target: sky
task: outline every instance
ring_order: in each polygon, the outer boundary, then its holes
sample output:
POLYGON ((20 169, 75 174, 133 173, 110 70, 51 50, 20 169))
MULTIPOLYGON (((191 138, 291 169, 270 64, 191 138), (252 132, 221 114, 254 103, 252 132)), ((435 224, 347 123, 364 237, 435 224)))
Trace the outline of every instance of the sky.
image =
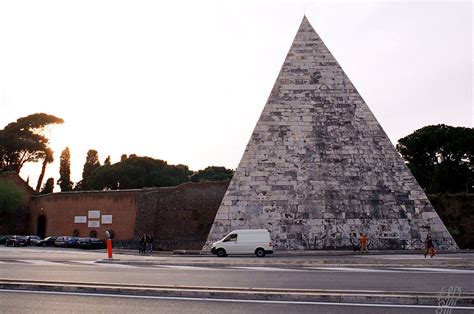
MULTIPOLYGON (((56 161, 49 165, 45 178, 59 178, 59 155, 67 145, 71 151, 71 178, 75 182, 80 180, 87 150, 96 148, 102 163, 109 154, 113 163, 119 161, 122 154, 133 154, 166 160, 170 164, 185 164, 195 171, 211 165, 236 168, 267 99, 302 19, 305 15, 343 68, 394 144, 401 138, 426 125, 443 123, 454 126, 473 127, 473 6, 471 1, 266 1, 262 0, 244 1, 116 1, 0 1, 0 129, 19 118, 37 112, 52 114, 65 120, 63 125, 50 127, 47 132, 56 161)), ((29 163, 19 173, 35 187, 41 168, 40 163, 29 163)))

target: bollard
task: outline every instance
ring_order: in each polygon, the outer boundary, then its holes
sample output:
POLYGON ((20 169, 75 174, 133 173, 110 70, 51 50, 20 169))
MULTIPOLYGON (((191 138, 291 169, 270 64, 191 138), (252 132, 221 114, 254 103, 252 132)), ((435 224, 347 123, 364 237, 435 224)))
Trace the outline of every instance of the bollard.
POLYGON ((108 258, 111 259, 113 258, 112 251, 112 243, 111 239, 107 239, 106 241, 107 245, 108 258))

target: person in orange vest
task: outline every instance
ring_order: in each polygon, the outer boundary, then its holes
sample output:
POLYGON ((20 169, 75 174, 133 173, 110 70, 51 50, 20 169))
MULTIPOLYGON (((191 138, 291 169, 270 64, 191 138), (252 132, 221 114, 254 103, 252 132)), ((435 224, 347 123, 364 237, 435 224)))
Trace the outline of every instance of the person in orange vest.
POLYGON ((424 252, 425 259, 428 254, 429 254, 432 259, 434 255, 435 257, 436 251, 437 250, 435 250, 432 238, 430 234, 428 234, 425 241, 425 254, 424 252))
POLYGON ((365 234, 366 233, 362 233, 360 241, 361 246, 360 247, 360 252, 363 253, 365 252, 368 253, 367 244, 367 238, 365 234))

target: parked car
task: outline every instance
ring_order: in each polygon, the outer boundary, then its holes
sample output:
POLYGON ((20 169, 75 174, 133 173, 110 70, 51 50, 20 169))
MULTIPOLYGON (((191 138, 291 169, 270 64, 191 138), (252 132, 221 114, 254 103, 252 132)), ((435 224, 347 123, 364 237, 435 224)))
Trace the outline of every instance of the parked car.
POLYGON ((211 249, 211 252, 219 257, 224 257, 230 254, 254 254, 258 257, 263 257, 267 254, 273 254, 273 243, 272 243, 269 231, 265 229, 255 229, 253 230, 235 230, 228 234, 221 240, 214 243, 211 249))
POLYGON ((79 238, 77 242, 76 241, 76 246, 77 248, 86 249, 100 249, 105 248, 105 242, 102 240, 95 238, 79 238))
POLYGON ((14 235, 7 239, 5 245, 8 246, 16 247, 23 246, 27 246, 27 241, 25 236, 14 235))
POLYGON ((37 245, 38 242, 42 240, 41 237, 34 235, 28 235, 30 236, 26 236, 27 241, 27 245, 37 245))
POLYGON ((79 237, 68 237, 68 238, 65 243, 65 247, 70 248, 72 248, 76 247, 77 242, 79 239, 79 237))
POLYGON ((54 246, 59 247, 75 247, 75 245, 78 239, 77 237, 65 236, 61 236, 57 238, 54 244, 54 246))
POLYGON ((65 247, 65 244, 69 237, 67 236, 60 236, 58 237, 57 237, 54 243, 54 246, 57 247, 65 247))
POLYGON ((10 235, 3 235, 1 236, 0 237, 0 244, 5 244, 7 240, 12 236, 10 235))
POLYGON ((57 238, 56 236, 51 236, 39 241, 36 245, 39 246, 44 246, 42 247, 50 246, 54 246, 55 242, 57 238))

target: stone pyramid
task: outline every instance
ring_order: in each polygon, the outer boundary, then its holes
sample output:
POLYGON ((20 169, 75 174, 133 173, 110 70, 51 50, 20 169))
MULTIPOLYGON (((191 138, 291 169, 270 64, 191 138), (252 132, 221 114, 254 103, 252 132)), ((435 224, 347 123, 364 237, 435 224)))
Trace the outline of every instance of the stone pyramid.
POLYGON ((231 231, 237 229, 269 229, 276 249, 288 250, 338 249, 355 248, 362 233, 367 234, 370 249, 422 249, 427 232, 431 233, 438 248, 454 250, 458 247, 424 193, 391 143, 383 129, 338 63, 305 17, 304 17, 266 104, 250 139, 243 156, 217 213, 204 249, 231 231))

